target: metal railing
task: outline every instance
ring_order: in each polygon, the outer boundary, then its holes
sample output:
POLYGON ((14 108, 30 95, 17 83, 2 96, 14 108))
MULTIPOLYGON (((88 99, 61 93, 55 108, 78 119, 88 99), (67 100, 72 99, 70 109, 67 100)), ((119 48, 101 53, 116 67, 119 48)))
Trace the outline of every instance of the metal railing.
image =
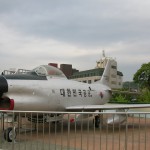
POLYGON ((12 111, 0 111, 0 150, 6 150, 4 149, 15 150, 77 150, 149 150, 150 146, 150 113, 128 112, 75 112, 34 112, 12 111), (95 116, 99 116, 100 124, 98 121, 95 116), (122 121, 122 115, 124 119, 122 121), (99 123, 98 127, 96 123, 99 123))

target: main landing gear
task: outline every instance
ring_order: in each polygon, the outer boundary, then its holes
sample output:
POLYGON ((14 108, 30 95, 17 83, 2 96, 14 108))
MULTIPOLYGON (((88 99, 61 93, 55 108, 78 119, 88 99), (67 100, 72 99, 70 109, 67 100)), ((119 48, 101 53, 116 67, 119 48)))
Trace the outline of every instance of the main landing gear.
POLYGON ((7 142, 11 142, 16 139, 17 133, 15 128, 10 127, 4 130, 4 138, 7 142))
POLYGON ((95 126, 95 128, 99 128, 100 124, 100 116, 98 115, 96 115, 94 121, 93 122, 95 126))

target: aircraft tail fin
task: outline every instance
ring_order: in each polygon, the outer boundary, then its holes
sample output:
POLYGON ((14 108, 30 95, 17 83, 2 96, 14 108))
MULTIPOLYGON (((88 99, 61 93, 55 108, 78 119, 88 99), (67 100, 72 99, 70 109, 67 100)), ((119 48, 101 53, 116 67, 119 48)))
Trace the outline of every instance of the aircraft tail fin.
POLYGON ((109 77, 111 66, 111 61, 109 58, 108 60, 103 73, 101 78, 102 79, 98 81, 99 83, 109 86, 109 77))

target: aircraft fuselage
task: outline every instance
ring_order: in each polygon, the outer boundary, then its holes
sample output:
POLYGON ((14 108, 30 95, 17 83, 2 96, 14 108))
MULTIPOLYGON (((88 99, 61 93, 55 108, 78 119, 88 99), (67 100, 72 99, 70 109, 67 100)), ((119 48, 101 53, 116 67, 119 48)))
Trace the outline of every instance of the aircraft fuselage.
POLYGON ((14 103, 12 107, 10 108, 15 110, 40 111, 64 111, 66 107, 72 106, 85 105, 97 105, 104 104, 109 100, 110 96, 108 93, 107 88, 109 91, 109 87, 99 84, 91 84, 83 83, 75 81, 63 79, 54 78, 50 78, 46 80, 29 80, 9 79, 7 80, 8 84, 8 92, 3 95, 12 99, 13 99, 14 103))

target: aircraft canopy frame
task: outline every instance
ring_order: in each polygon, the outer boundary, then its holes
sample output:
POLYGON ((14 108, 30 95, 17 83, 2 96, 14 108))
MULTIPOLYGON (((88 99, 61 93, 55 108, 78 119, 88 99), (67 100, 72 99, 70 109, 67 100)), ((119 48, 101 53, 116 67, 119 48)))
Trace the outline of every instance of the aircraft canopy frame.
POLYGON ((55 67, 48 65, 42 65, 38 67, 37 67, 31 71, 34 71, 37 75, 38 76, 48 76, 52 77, 53 76, 57 77, 66 78, 66 77, 62 71, 55 67))

